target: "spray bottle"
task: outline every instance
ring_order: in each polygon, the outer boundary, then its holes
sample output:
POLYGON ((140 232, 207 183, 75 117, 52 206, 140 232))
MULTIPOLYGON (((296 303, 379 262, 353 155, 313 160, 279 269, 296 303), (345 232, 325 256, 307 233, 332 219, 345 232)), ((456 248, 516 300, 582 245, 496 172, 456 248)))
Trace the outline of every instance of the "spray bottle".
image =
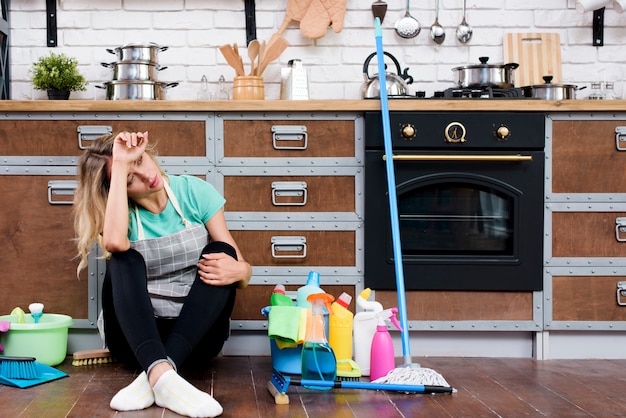
POLYGON ((398 308, 390 308, 376 314, 378 321, 377 330, 372 340, 371 348, 370 367, 370 380, 375 380, 381 377, 386 376, 388 372, 395 368, 395 362, 394 349, 392 339, 387 329, 385 321, 390 320, 396 328, 402 332, 402 329, 396 316, 398 308))
POLYGON ((320 286, 320 273, 313 271, 311 271, 308 276, 307 281, 305 286, 298 288, 296 297, 297 301, 297 306, 304 308, 310 308, 311 304, 308 300, 308 295, 315 294, 324 293, 320 286))
POLYGON ((343 292, 331 306, 333 314, 329 319, 329 343, 335 354, 337 360, 352 360, 352 354, 353 313, 348 308, 352 299, 348 293, 343 292))
POLYGON ((373 337, 376 332, 377 321, 376 314, 383 311, 383 307, 379 302, 373 301, 368 301, 372 289, 366 288, 357 296, 356 305, 364 311, 357 313, 354 317, 354 359, 360 368, 363 376, 369 376, 370 372, 370 350, 373 337))
MULTIPOLYGON (((311 294, 308 298, 308 302, 312 304, 312 315, 308 323, 306 336, 301 355, 301 367, 302 379, 334 381, 336 378, 336 357, 325 336, 324 313, 324 305, 330 314, 332 314, 331 302, 335 299, 332 295, 325 293, 311 294)), ((304 386, 311 389, 327 390, 332 388, 329 387, 309 386, 304 386)))
POLYGON ((286 295, 284 285, 278 283, 275 287, 273 292, 270 298, 270 306, 292 306, 294 305, 293 301, 290 297, 286 295))

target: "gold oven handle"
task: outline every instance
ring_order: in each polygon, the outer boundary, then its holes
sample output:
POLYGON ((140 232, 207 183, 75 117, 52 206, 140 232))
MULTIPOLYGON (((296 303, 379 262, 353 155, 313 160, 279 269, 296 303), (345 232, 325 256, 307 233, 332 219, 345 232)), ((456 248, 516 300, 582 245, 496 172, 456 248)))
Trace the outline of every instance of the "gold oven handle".
MULTIPOLYGON (((499 162, 511 162, 532 161, 532 155, 526 155, 460 155, 431 154, 406 154, 402 155, 393 155, 392 158, 395 161, 476 161, 499 162)), ((386 155, 383 155, 383 160, 386 160, 386 155)))

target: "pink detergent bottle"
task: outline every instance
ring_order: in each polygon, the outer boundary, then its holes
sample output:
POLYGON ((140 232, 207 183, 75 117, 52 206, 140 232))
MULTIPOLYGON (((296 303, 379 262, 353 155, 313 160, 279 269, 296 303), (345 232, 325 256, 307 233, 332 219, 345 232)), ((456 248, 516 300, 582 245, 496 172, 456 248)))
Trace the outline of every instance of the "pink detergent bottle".
POLYGON ((382 311, 376 315, 378 319, 377 329, 372 340, 370 355, 370 380, 375 380, 386 375, 390 371, 395 368, 395 360, 393 342, 390 334, 387 329, 385 321, 390 320, 397 329, 403 331, 396 317, 398 310, 397 308, 391 308, 382 311))

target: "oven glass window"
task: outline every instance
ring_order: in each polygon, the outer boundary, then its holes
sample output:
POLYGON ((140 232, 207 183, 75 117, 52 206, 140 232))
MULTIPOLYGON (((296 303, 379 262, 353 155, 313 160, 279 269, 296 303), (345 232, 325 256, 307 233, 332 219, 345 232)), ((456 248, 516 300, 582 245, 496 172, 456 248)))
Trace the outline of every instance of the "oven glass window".
POLYGON ((421 256, 505 256, 513 256, 513 234, 515 197, 486 186, 453 182, 425 186, 407 191, 398 196, 398 203, 402 250, 404 255, 421 256))

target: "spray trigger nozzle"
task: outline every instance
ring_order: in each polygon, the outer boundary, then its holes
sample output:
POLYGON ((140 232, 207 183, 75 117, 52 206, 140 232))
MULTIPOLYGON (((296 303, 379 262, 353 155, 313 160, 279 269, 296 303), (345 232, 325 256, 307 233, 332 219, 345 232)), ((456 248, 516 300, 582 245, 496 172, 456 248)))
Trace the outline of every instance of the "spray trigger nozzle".
POLYGON ((395 326, 395 328, 401 332, 404 332, 398 320, 396 315, 399 309, 395 307, 393 308, 386 309, 376 314, 376 316, 379 320, 379 325, 385 325, 385 321, 388 320, 395 326))
POLYGON ((306 301, 310 302, 313 307, 313 313, 316 314, 315 310, 317 306, 325 306, 329 314, 333 314, 331 304, 334 300, 334 298, 331 294, 325 293, 316 293, 308 296, 306 301))

